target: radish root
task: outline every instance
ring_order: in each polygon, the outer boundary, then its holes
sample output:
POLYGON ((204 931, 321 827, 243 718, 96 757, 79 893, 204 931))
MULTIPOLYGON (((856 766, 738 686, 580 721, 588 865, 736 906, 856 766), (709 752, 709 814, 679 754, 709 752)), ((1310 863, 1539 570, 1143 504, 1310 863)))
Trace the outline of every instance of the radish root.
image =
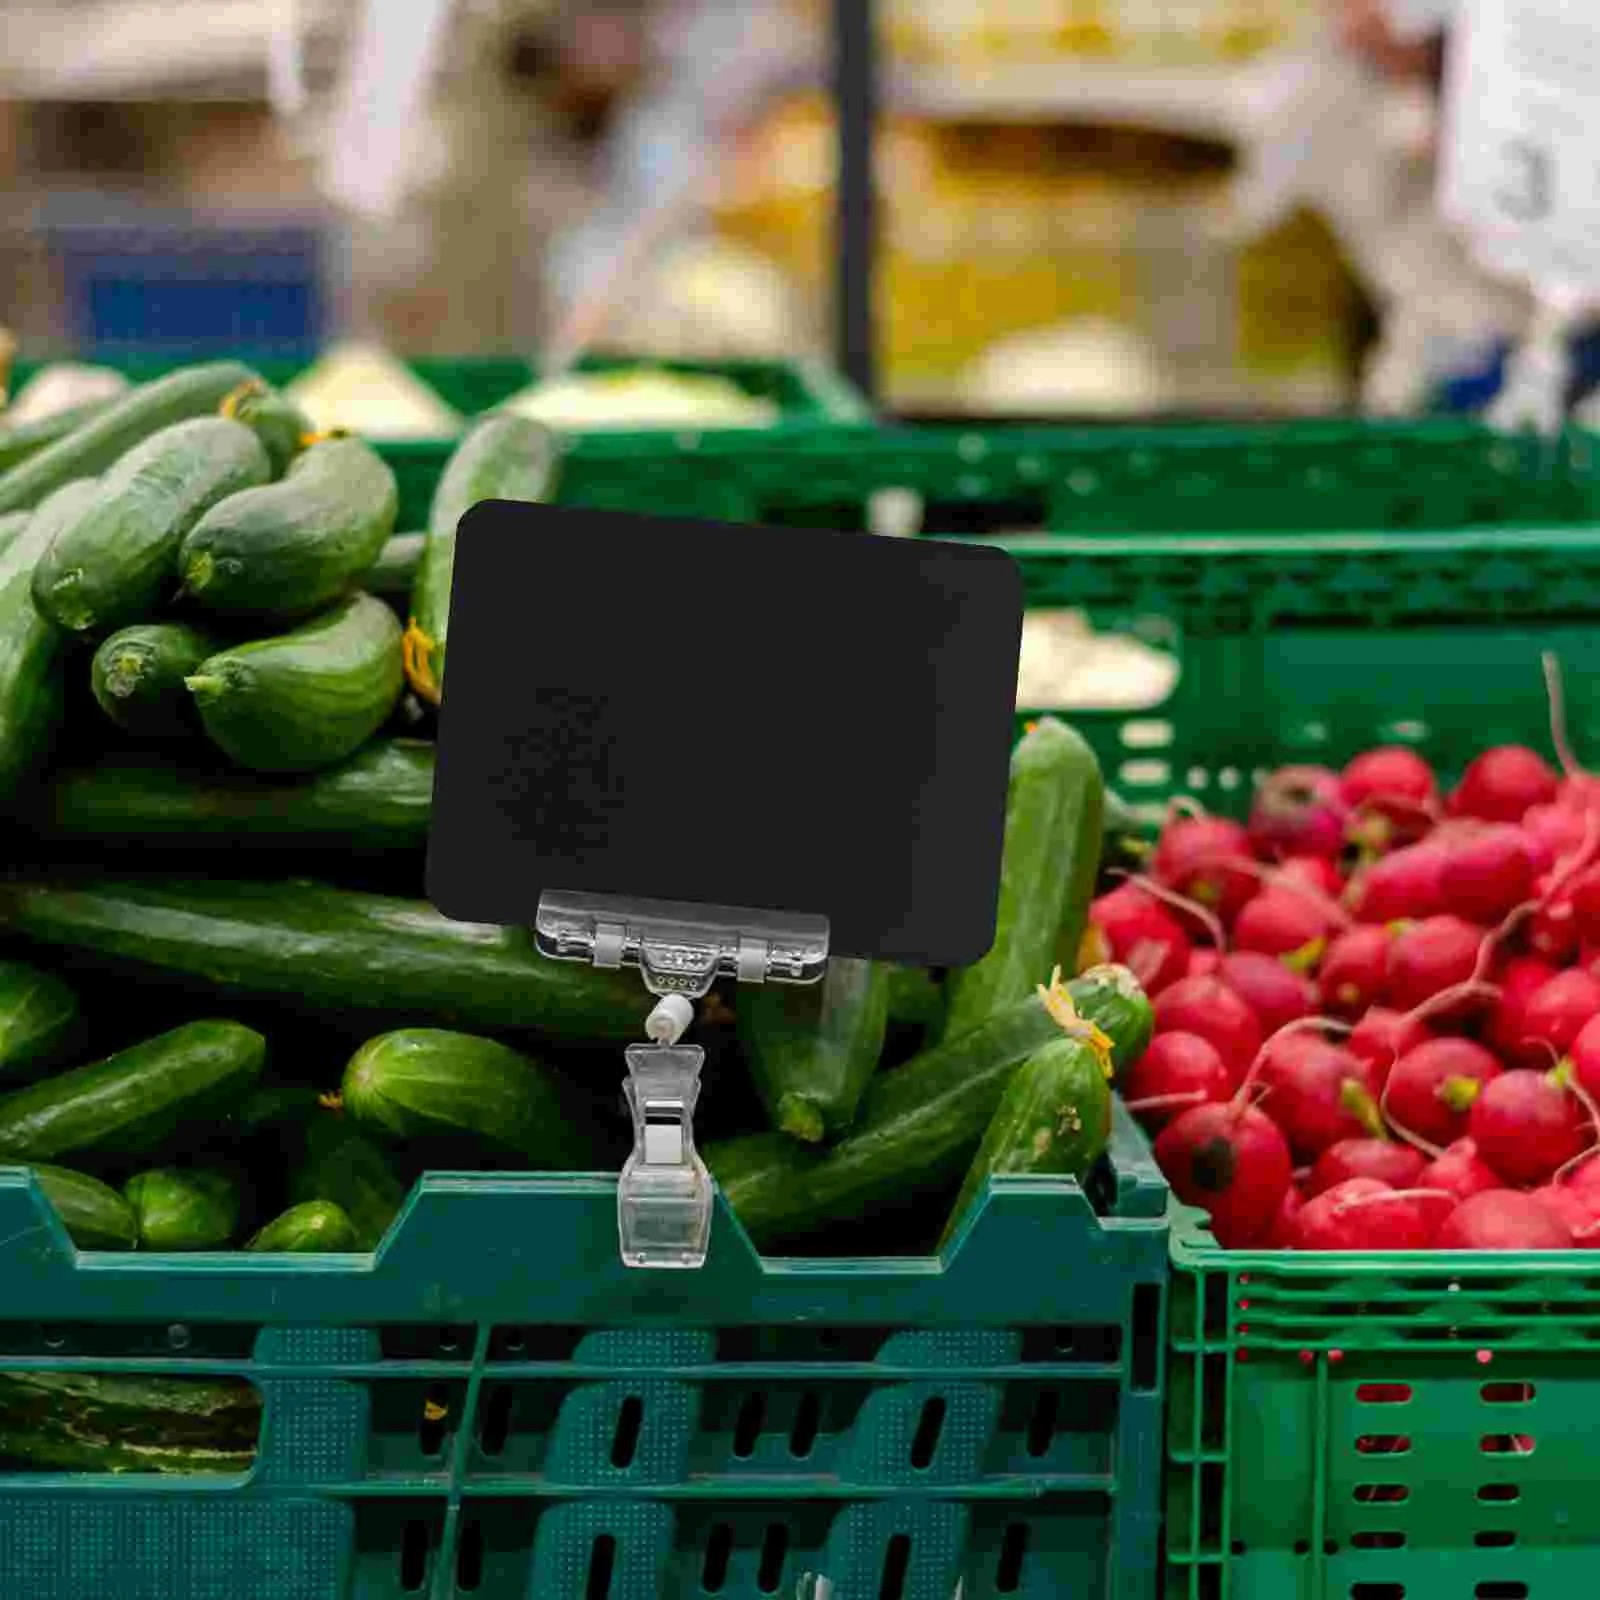
POLYGON ((1132 873, 1124 869, 1112 869, 1107 876, 1123 880, 1200 922, 1210 936, 1218 952, 1226 952, 1227 937, 1220 919, 1206 907, 1142 874, 1132 873))

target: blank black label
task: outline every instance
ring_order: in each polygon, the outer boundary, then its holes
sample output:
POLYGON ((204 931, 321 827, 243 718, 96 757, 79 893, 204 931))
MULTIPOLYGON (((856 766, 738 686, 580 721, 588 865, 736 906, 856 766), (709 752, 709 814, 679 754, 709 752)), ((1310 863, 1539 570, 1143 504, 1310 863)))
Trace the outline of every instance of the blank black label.
POLYGON ((827 915, 834 953, 947 966, 976 960, 992 943, 1022 611, 1021 577, 1009 555, 984 546, 795 529, 773 529, 489 501, 464 516, 458 536, 428 869, 429 895, 450 917, 529 926, 546 888, 827 915))

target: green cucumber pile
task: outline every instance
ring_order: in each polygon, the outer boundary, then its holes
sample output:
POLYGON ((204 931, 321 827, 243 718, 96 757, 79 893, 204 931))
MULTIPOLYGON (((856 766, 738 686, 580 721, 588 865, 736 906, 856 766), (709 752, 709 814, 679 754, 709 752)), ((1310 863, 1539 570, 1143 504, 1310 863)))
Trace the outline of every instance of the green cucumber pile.
MULTIPOLYGON (((550 495, 559 458, 548 430, 527 418, 492 414, 468 429, 441 478, 426 530, 396 531, 396 480, 379 454, 354 435, 316 435, 291 403, 236 363, 192 368, 97 406, 0 474, 0 793, 15 844, 0 883, 0 1164, 29 1167, 79 1250, 288 1253, 378 1250, 423 1170, 616 1171, 631 1146, 620 1046, 640 1040, 650 1001, 638 977, 543 959, 525 931, 451 922, 421 896, 456 525, 473 503, 550 495)), ((1128 971, 1078 962, 1096 872, 1122 848, 1094 753, 1068 725, 1047 718, 1028 730, 1013 754, 997 932, 991 952, 970 969, 941 974, 837 957, 818 986, 720 988, 700 1008, 692 1038, 708 1050, 697 1128, 707 1163, 756 1246, 787 1251, 931 1252, 959 1237, 995 1174, 1063 1174, 1092 1185, 1109 1139, 1112 1081, 1145 1048, 1151 1008, 1128 971)), ((32 1390, 24 1399, 43 1454, 62 1451, 32 1390)))

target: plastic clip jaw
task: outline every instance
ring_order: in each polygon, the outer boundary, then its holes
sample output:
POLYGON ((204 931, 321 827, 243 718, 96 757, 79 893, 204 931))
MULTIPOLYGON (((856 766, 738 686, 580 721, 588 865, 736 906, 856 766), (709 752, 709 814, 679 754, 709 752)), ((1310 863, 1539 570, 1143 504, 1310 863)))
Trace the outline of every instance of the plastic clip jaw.
POLYGON ((629 1266, 651 1268, 697 1268, 704 1264, 709 1240, 712 1210, 712 1182, 694 1144, 693 1117, 705 1052, 697 1046, 655 1044, 629 1046, 626 1052, 629 1075, 624 1091, 634 1120, 635 1148, 621 1171, 618 1192, 618 1227, 622 1260, 629 1266))

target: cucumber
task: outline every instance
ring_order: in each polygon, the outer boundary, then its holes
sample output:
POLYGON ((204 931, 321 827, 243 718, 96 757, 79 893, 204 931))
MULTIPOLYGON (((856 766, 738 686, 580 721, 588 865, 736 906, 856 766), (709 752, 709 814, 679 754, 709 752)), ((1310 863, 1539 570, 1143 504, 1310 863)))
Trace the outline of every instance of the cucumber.
POLYGON ((936 1033, 942 1026, 945 1008, 944 994, 941 986, 930 971, 924 968, 894 965, 890 967, 889 988, 889 1022, 893 1025, 922 1027, 936 1033))
POLYGON ((91 688, 96 700, 112 722, 130 734, 151 739, 193 738, 200 730, 199 718, 185 681, 219 646, 213 638, 179 622, 137 624, 112 634, 97 648, 91 663, 91 688))
POLYGON ((74 431, 92 418, 104 412, 114 401, 108 397, 102 397, 23 423, 6 423, 0 414, 0 475, 8 471, 74 431))
POLYGON ((254 1464, 262 1412, 260 1392, 245 1380, 226 1378, 176 1378, 67 1371, 0 1371, 0 1460, 37 1471, 108 1472, 245 1473, 254 1464))
POLYGON ((417 531, 392 535, 385 543, 377 559, 364 576, 363 585, 368 591, 386 600, 407 599, 412 591, 424 548, 425 534, 417 531))
MULTIPOLYGON (((837 1144, 820 1151, 777 1133, 754 1134, 708 1145, 703 1156, 742 1225, 758 1245, 801 1237, 829 1225, 865 1218, 875 1207, 910 1202, 945 1189, 963 1175, 1017 1067, 1064 1031, 1051 1007, 1036 993, 992 1015, 966 1035, 941 1041, 898 1068, 878 1074, 866 1090, 852 1128, 837 1144)), ((1142 1052, 1150 1037, 1150 1005, 1132 974, 1119 967, 1099 967, 1064 985, 1081 1019, 1093 1022, 1110 1037, 1114 1065, 1123 1070, 1142 1052)))
POLYGON ((186 1024, 98 1061, 74 1069, 0 1097, 0 1156, 45 1162, 62 1155, 93 1152, 127 1156, 151 1155, 184 1119, 246 1093, 259 1076, 265 1056, 265 1040, 253 1031, 232 1021, 206 1020, 186 1024))
POLYGON ((406 633, 406 676, 416 694, 436 706, 442 693, 456 536, 461 517, 473 506, 487 499, 536 502, 546 499, 553 488, 557 456, 555 434, 534 420, 503 413, 487 415, 469 428, 446 465, 432 499, 423 555, 412 595, 410 620, 406 633))
POLYGON ((358 594, 290 633, 228 649, 209 658, 186 680, 209 738, 242 768, 264 772, 308 772, 332 765, 353 754, 390 716, 402 692, 401 629, 393 611, 369 595, 358 594))
POLYGON ((739 1033, 755 1081, 774 1128, 813 1144, 838 1134, 850 1124, 867 1083, 876 1071, 887 1031, 891 971, 886 964, 837 956, 829 961, 821 982, 804 986, 773 984, 759 986, 737 1006, 739 1033))
POLYGON ((94 765, 58 772, 51 777, 36 824, 52 837, 127 843, 140 841, 215 849, 221 839, 242 849, 273 846, 391 851, 420 850, 427 841, 434 771, 434 745, 404 738, 371 741, 348 760, 296 781, 275 781, 242 773, 155 761, 136 753, 102 758, 94 765))
POLYGON ((33 1076, 55 1064, 81 1028, 81 1013, 77 995, 61 978, 23 962, 0 960, 0 1079, 18 1079, 33 1076))
POLYGON ((61 662, 63 636, 36 606, 32 593, 33 573, 59 531, 85 507, 96 493, 93 480, 82 480, 56 489, 30 517, 27 525, 0 554, 0 793, 7 792, 47 754, 65 706, 61 662))
POLYGON ((179 550, 178 567, 187 594, 206 611, 227 616, 286 619, 306 616, 351 593, 377 558, 394 527, 399 495, 393 471, 369 446, 354 437, 332 437, 313 443, 295 459, 281 480, 237 493, 213 506, 188 532, 179 550))
POLYGON ((388 1010, 470 1029, 524 1029, 558 1039, 603 1043, 638 1041, 648 1000, 636 977, 542 957, 524 930, 447 919, 426 903, 291 881, 253 882, 167 878, 0 882, 0 925, 36 943, 116 958, 142 969, 247 992, 284 994, 316 1008, 388 1010))
POLYGON ((47 495, 69 482, 103 473, 148 437, 175 423, 214 414, 228 393, 254 376, 247 367, 231 360, 188 367, 117 397, 101 412, 0 477, 0 512, 37 507, 47 495))
POLYGON ((947 1242, 979 1199, 991 1176, 1006 1174, 1068 1175, 1082 1181, 1104 1153, 1111 1135, 1112 1097, 1106 1053, 1083 1039, 1064 1037, 1045 1045, 1026 1060, 1008 1082, 958 1196, 940 1246, 947 1242))
POLYGON ((0 515, 0 555, 4 552, 18 535, 26 528, 33 514, 27 511, 18 511, 0 515))
POLYGON ((76 519, 61 529, 34 573, 34 597, 44 615, 69 632, 108 631, 150 616, 173 588, 173 564, 181 541, 198 518, 217 501, 268 479, 271 467, 257 438, 243 425, 217 416, 174 423, 131 449, 101 479, 95 497, 76 519))
POLYGON ((1098 762, 1090 746, 1069 726, 1048 716, 1033 724, 1013 751, 995 938, 989 952, 974 965, 953 971, 948 981, 944 1037, 956 1038, 976 1027, 984 1018, 1031 994, 1040 976, 1058 960, 1073 969, 1098 870, 1103 818, 1103 784, 1098 762))
POLYGON ((581 1166, 555 1083, 543 1065, 496 1041, 450 1030, 411 1027, 381 1035, 360 1046, 348 1063, 340 1088, 344 1109, 359 1124, 397 1139, 466 1136, 515 1152, 535 1170, 563 1170, 581 1166))
POLYGON ((217 1249, 226 1244, 238 1227, 242 1202, 238 1187, 226 1174, 216 1170, 164 1167, 137 1173, 125 1183, 123 1195, 137 1218, 140 1247, 147 1250, 178 1251, 217 1249))
POLYGON ((1155 844, 1147 830, 1124 800, 1112 790, 1105 792, 1103 832, 1099 875, 1107 879, 1113 872, 1141 872, 1147 869, 1155 844))
POLYGON ((325 1113, 308 1128, 304 1161, 292 1177, 291 1196, 298 1203, 322 1201, 335 1205, 348 1217, 354 1232, 354 1249, 375 1250, 399 1213, 407 1192, 385 1152, 341 1115, 325 1113))
POLYGON ((258 1231, 245 1246, 249 1251, 304 1253, 331 1252, 352 1252, 361 1249, 354 1224, 342 1208, 330 1201, 314 1200, 293 1206, 258 1231))
POLYGON ((292 401, 260 380, 250 380, 226 395, 219 408, 220 414, 243 423, 256 433, 268 457, 274 478, 280 478, 299 454, 314 425, 292 401))
POLYGON ((107 1184, 91 1176, 50 1164, 33 1164, 28 1168, 55 1208, 72 1242, 82 1250, 133 1250, 139 1239, 136 1216, 126 1200, 107 1184))

